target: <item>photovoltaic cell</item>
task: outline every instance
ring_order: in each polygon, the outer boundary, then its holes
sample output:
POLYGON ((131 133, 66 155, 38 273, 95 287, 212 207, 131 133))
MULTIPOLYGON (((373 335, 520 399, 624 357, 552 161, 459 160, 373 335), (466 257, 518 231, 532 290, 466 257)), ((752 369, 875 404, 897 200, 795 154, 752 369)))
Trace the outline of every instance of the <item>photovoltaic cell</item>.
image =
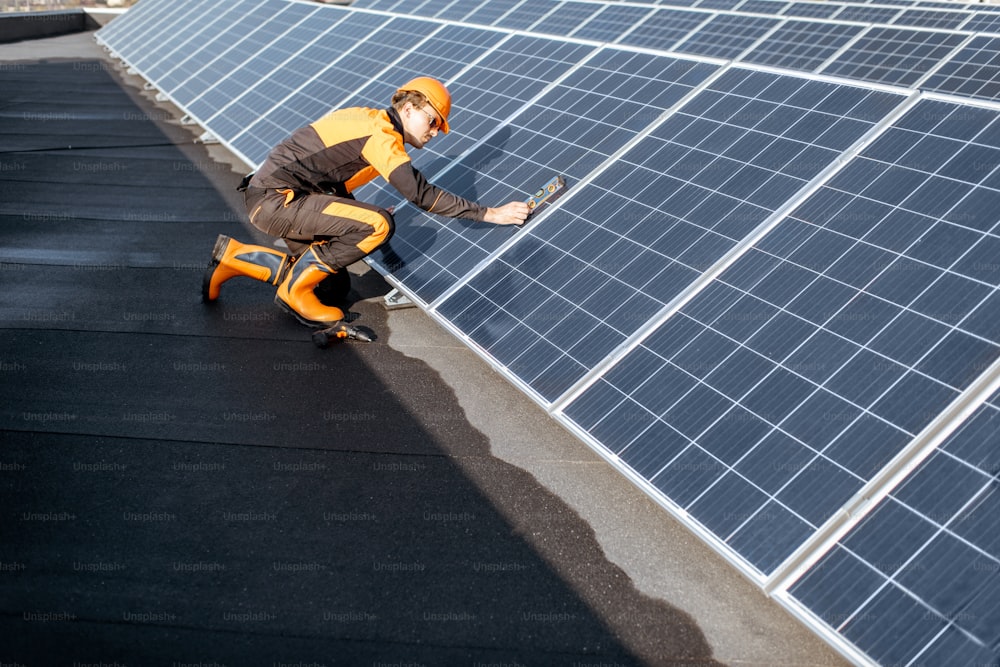
POLYGON ((555 9, 531 26, 532 32, 562 36, 569 35, 602 9, 602 5, 594 3, 574 2, 560 2, 555 9))
MULTIPOLYGON (((341 104, 342 100, 366 84, 389 64, 442 26, 436 22, 412 18, 387 18, 372 14, 370 19, 382 25, 364 34, 355 34, 357 40, 351 47, 333 60, 297 89, 278 106, 274 108, 247 130, 247 134, 253 137, 255 145, 248 154, 260 155, 261 147, 266 146, 264 155, 276 143, 295 130, 316 120, 341 104)), ((358 24, 338 24, 350 30, 357 30, 358 24)), ((234 144, 238 147, 247 140, 240 136, 234 144)))
MULTIPOLYGON (((215 15, 212 13, 219 4, 217 0, 201 1, 185 7, 186 11, 158 13, 154 19, 150 20, 140 29, 130 32, 128 39, 116 44, 116 48, 130 66, 134 67, 150 80, 157 81, 160 75, 174 65, 181 57, 171 57, 178 53, 188 53, 178 50, 185 44, 189 44, 214 24, 215 15)), ((170 5, 164 1, 163 5, 170 5)))
POLYGON ((744 0, 736 9, 741 12, 746 13, 755 13, 775 16, 781 14, 791 6, 791 3, 775 0, 744 0))
POLYGON ((624 6, 608 5, 592 18, 575 31, 571 36, 605 42, 613 42, 654 10, 650 7, 624 6))
POLYGON ((1000 37, 979 36, 973 39, 955 55, 942 65, 920 88, 927 90, 989 100, 1000 100, 1000 37))
POLYGON ((968 12, 948 11, 938 11, 926 9, 911 9, 904 9, 893 21, 893 25, 902 25, 926 28, 938 28, 944 30, 958 29, 969 17, 968 12))
POLYGON ((296 50, 302 39, 310 34, 309 28, 295 32, 303 21, 312 20, 312 16, 319 11, 319 7, 300 4, 289 4, 252 32, 234 48, 227 51, 179 90, 178 95, 198 93, 186 106, 189 114, 206 121, 231 101, 258 82, 262 77, 280 67, 296 50))
POLYGON ((135 53, 132 48, 138 36, 161 27, 161 18, 171 19, 178 12, 172 12, 169 3, 163 2, 150 2, 143 5, 118 17, 101 30, 100 40, 106 43, 114 43, 117 52, 121 55, 126 52, 145 55, 145 48, 135 53))
POLYGON ((822 69, 822 73, 881 83, 909 86, 915 83, 965 39, 962 34, 881 27, 875 27, 870 29, 844 53, 822 69))
POLYGON ((875 6, 848 4, 844 4, 842 10, 838 12, 831 17, 843 21, 849 21, 872 24, 890 24, 901 11, 900 7, 875 6))
POLYGON ((484 2, 477 8, 473 10, 464 19, 464 21, 470 23, 478 25, 492 25, 524 0, 492 0, 489 2, 484 2))
POLYGON ((992 12, 976 12, 963 27, 965 30, 978 33, 1000 33, 1000 13, 992 12))
POLYGON ((779 23, 778 19, 752 16, 719 14, 703 25, 686 39, 673 48, 684 53, 728 59, 735 59, 754 44, 779 23))
POLYGON ((804 71, 814 71, 832 57, 862 30, 862 26, 843 23, 831 23, 791 20, 781 26, 764 41, 759 44, 743 57, 743 61, 804 71))
POLYGON ((789 594, 831 628, 842 634, 882 664, 917 664, 996 665, 1000 650, 1000 479, 1000 396, 994 394, 892 493, 842 539, 789 590, 789 594))
POLYGON ((527 30, 537 23, 540 19, 555 10, 559 3, 555 0, 531 0, 531 2, 522 2, 515 8, 495 22, 494 26, 517 30, 527 30))
MULTIPOLYGON (((278 106, 300 85, 327 66, 331 59, 339 57, 347 41, 335 32, 339 23, 345 19, 359 15, 339 10, 332 11, 326 10, 319 17, 300 23, 283 42, 284 46, 263 51, 244 88, 230 97, 229 102, 203 123, 217 136, 231 138, 235 148, 235 140, 264 114, 278 106)), ((260 156, 244 154, 246 158, 255 162, 260 156)))
POLYGON ((238 18, 234 20, 214 17, 221 29, 210 31, 201 31, 202 35, 209 35, 208 39, 201 41, 183 57, 177 60, 173 67, 157 77, 160 90, 169 94, 178 105, 185 106, 198 94, 211 79, 203 78, 200 86, 196 84, 185 85, 208 67, 208 75, 217 76, 225 74, 228 70, 212 69, 212 63, 221 55, 237 45, 251 33, 269 20, 287 4, 280 0, 247 0, 236 4, 233 10, 238 18))
POLYGON ((618 43, 667 51, 672 49, 675 45, 712 18, 712 14, 703 12, 689 11, 677 9, 660 9, 622 37, 618 43))
POLYGON ((998 242, 992 210, 994 169, 1000 160, 1000 134, 995 111, 983 111, 970 119, 962 106, 923 101, 749 250, 568 408, 566 414, 766 575, 873 477, 1000 354, 1000 326, 987 314, 999 298, 1000 265, 982 260, 998 242), (666 399, 635 378, 640 360, 644 373, 671 379, 666 399), (623 414, 644 414, 647 420, 631 419, 636 428, 616 433, 609 428, 623 414), (701 482, 683 479, 693 461, 713 469, 701 482), (743 507, 746 525, 724 521, 732 506, 743 507), (670 432, 672 439, 646 437, 642 427, 670 432), (736 423, 741 437, 726 437, 736 423), (976 171, 972 163, 994 165, 976 171))
MULTIPOLYGON (((229 137, 233 146, 255 164, 259 164, 275 144, 296 129, 317 119, 306 114, 322 114, 325 106, 334 104, 351 91, 343 89, 323 89, 315 84, 311 87, 330 97, 324 100, 309 96, 302 88, 334 66, 358 44, 387 24, 385 16, 354 12, 341 21, 333 23, 334 12, 325 24, 310 22, 310 26, 322 30, 321 34, 306 43, 306 47, 290 59, 284 67, 265 74, 259 84, 238 99, 225 118, 212 119, 213 127, 219 137, 229 137)), ((367 71, 373 72, 377 64, 373 63, 367 71)))
POLYGON ((483 323, 467 329, 472 339, 505 366, 521 371, 519 377, 545 400, 554 400, 648 320, 830 162, 851 141, 867 130, 885 97, 858 90, 850 94, 835 86, 772 74, 731 69, 664 122, 551 215, 441 306, 440 312, 454 321, 483 323), (522 285, 530 281, 531 289, 497 295, 497 283, 522 285), (555 320, 516 322, 523 312, 555 320), (494 339, 497 326, 511 335, 494 339), (533 337, 539 340, 530 347, 523 342, 533 337))
POLYGON ((783 15, 805 18, 829 18, 839 10, 841 6, 835 3, 829 2, 792 2, 788 9, 782 12, 783 15))

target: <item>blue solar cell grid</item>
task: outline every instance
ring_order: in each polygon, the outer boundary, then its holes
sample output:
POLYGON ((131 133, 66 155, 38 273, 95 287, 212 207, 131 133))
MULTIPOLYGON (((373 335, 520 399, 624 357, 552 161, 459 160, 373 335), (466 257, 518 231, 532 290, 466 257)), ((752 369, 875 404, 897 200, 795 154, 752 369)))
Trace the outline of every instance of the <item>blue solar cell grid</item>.
POLYGON ((478 25, 491 25, 498 21, 506 14, 516 6, 521 4, 522 0, 492 0, 489 2, 485 2, 475 9, 470 12, 464 19, 466 22, 478 25))
POLYGON ((624 44, 662 50, 671 50, 674 46, 712 18, 712 14, 701 12, 672 9, 659 9, 642 23, 624 35, 618 42, 624 44))
POLYGON ((821 70, 823 74, 828 74, 880 83, 909 86, 914 84, 964 41, 965 36, 961 34, 882 27, 877 27, 869 30, 845 52, 821 70))
POLYGON ((129 11, 107 25, 101 31, 99 37, 104 43, 113 43, 117 52, 121 55, 127 52, 132 53, 132 46, 145 34, 160 27, 163 19, 169 20, 176 12, 172 12, 170 3, 153 1, 136 7, 134 11, 129 11))
POLYGON ((159 12, 149 20, 145 21, 115 43, 115 48, 125 61, 152 80, 168 68, 176 64, 177 60, 169 60, 169 55, 175 52, 179 43, 188 42, 212 24, 211 12, 218 3, 211 0, 191 3, 187 11, 159 12))
POLYGON ((481 346, 546 400, 554 400, 653 316, 861 135, 895 97, 772 74, 735 69, 727 72, 606 169, 582 192, 567 201, 441 307, 439 312, 456 322, 481 346), (544 319, 536 325, 516 321, 527 312, 544 319))
POLYGON ((595 40, 605 42, 613 42, 639 22, 653 11, 652 7, 620 6, 608 5, 578 29, 571 33, 572 37, 595 40))
MULTIPOLYGON (((313 34, 309 28, 300 29, 303 22, 316 20, 313 16, 321 8, 300 4, 289 4, 263 24, 251 32, 233 48, 227 51, 177 91, 177 96, 198 93, 188 104, 187 109, 190 114, 206 121, 231 101, 258 82, 264 73, 275 71, 296 51, 303 38, 313 34)), ((334 17, 324 12, 323 17, 334 17)))
POLYGON ((934 452, 915 472, 855 527, 788 591, 831 628, 841 633, 881 664, 970 665, 996 665, 1000 654, 1000 424, 1000 396, 994 395, 934 452))
POLYGON ((765 574, 771 571, 866 483, 1000 354, 1000 324, 995 315, 1000 264, 987 259, 997 249, 995 167, 1000 161, 1000 130, 995 113, 923 101, 739 259, 566 410, 568 416, 765 574), (739 506, 747 523, 725 520, 739 506), (691 465, 704 474, 691 477, 691 465))
POLYGON ((556 9, 559 4, 556 0, 533 0, 529 2, 523 2, 497 21, 492 25, 514 30, 527 30, 537 23, 540 19, 556 9))
POLYGON ((367 29, 363 26, 345 21, 334 28, 339 34, 341 26, 352 33, 344 43, 346 49, 296 90, 278 106, 259 119, 234 141, 234 145, 248 155, 265 157, 270 148, 297 129, 314 121, 340 105, 341 101, 366 84, 389 64, 440 28, 441 24, 420 19, 396 18, 386 22, 385 17, 371 15, 364 21, 374 21, 375 25, 367 29))
MULTIPOLYGON (((378 31, 387 22, 384 16, 361 13, 352 13, 339 22, 310 22, 309 28, 322 30, 321 34, 308 43, 307 47, 288 61, 287 65, 279 70, 266 73, 258 84, 237 100, 225 117, 212 120, 213 126, 219 137, 230 137, 232 145, 250 160, 252 164, 260 164, 274 145, 297 128, 316 119, 305 114, 322 114, 326 105, 335 103, 333 99, 322 100, 312 97, 302 90, 305 85, 333 67, 359 43, 378 31)), ((326 90, 333 97, 339 94, 341 98, 348 94, 348 90, 326 90)))
MULTIPOLYGON (((215 17, 222 29, 200 32, 210 37, 197 42, 194 48, 188 51, 179 58, 170 62, 174 65, 157 78, 159 90, 170 94, 177 104, 184 106, 205 88, 199 87, 197 91, 181 90, 184 85, 208 66, 211 76, 218 77, 228 73, 228 71, 210 69, 211 65, 220 55, 237 45, 251 33, 265 23, 286 5, 282 0, 245 0, 237 4, 231 9, 238 18, 234 20, 221 20, 215 17)), ((202 86, 209 86, 211 79, 203 79, 202 86)))
POLYGON ((831 23, 790 20, 781 26, 743 57, 744 61, 753 63, 806 71, 815 71, 838 52, 841 48, 863 30, 862 26, 843 23, 831 23))
POLYGON ((775 18, 721 14, 716 16, 675 47, 680 52, 704 56, 731 59, 736 58, 757 42, 780 22, 775 18))
POLYGON ((989 100, 1000 100, 1000 37, 989 37, 981 36, 975 38, 958 53, 943 64, 921 87, 928 90, 989 100))
MULTIPOLYGON (((229 138, 235 149, 246 148, 238 137, 270 110, 280 105, 299 86, 327 66, 329 62, 342 54, 346 41, 339 26, 341 21, 359 16, 346 11, 326 11, 317 19, 303 22, 296 26, 285 46, 262 51, 258 64, 261 66, 240 92, 233 95, 228 103, 204 122, 216 136, 229 138), (280 65, 271 61, 282 57, 280 65)), ((243 154, 253 163, 257 163, 271 146, 263 145, 243 154)))

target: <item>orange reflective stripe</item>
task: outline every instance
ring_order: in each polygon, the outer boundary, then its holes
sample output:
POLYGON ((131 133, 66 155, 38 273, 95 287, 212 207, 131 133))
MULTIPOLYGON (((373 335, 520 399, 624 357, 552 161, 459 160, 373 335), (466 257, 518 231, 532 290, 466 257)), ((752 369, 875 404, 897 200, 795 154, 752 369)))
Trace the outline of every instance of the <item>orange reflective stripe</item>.
POLYGON ((332 202, 323 209, 324 214, 358 221, 372 227, 372 233, 360 242, 356 246, 366 254, 370 253, 384 241, 389 231, 389 224, 383 216, 376 212, 362 207, 345 204, 338 202, 332 202))
POLYGON ((277 189, 277 192, 285 196, 283 207, 287 208, 288 206, 293 200, 295 196, 295 191, 289 188, 285 188, 283 189, 277 189))

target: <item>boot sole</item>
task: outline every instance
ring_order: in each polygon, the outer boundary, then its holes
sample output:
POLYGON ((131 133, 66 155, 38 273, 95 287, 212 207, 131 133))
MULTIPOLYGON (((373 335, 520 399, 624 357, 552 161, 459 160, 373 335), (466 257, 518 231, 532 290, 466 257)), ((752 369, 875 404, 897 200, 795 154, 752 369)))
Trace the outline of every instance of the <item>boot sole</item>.
POLYGON ((221 261, 231 237, 219 234, 214 245, 210 262, 203 276, 202 287, 202 303, 211 303, 215 300, 209 298, 209 293, 211 278, 216 268, 221 261))

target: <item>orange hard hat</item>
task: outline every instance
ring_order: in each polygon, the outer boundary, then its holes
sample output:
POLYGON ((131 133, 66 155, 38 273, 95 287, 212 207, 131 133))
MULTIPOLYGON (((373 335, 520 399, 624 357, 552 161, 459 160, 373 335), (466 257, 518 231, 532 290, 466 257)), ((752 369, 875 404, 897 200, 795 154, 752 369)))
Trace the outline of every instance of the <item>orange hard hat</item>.
POLYGON ((451 107, 451 95, 441 82, 429 77, 417 77, 402 85, 397 92, 404 91, 416 91, 422 93, 428 100, 431 105, 441 118, 440 129, 445 133, 449 133, 448 117, 451 107))

